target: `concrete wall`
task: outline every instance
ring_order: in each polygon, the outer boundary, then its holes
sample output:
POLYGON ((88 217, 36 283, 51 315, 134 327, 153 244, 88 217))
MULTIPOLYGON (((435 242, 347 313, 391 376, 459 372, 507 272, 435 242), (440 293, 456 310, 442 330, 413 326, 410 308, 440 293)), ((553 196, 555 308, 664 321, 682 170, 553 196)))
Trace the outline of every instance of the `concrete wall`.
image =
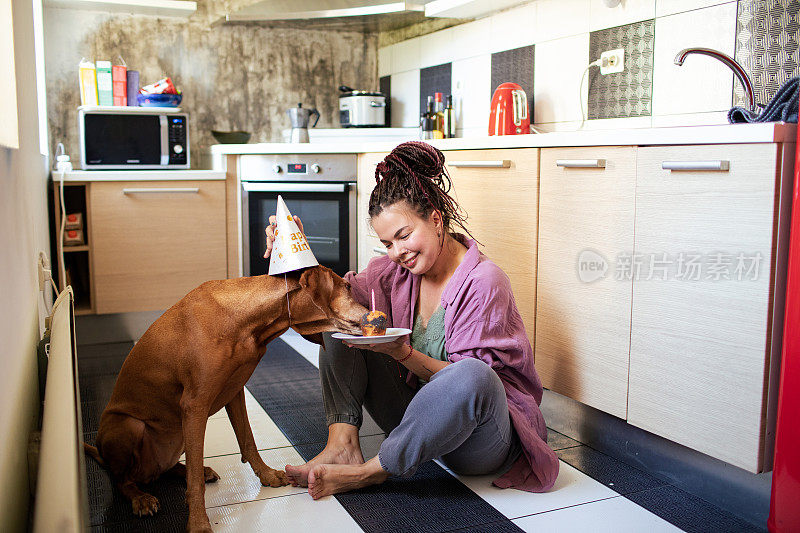
MULTIPOLYGON (((2 297, 0 308, 0 446, 0 479, 3 484, 0 496, 4 531, 26 531, 30 496, 27 450, 29 433, 35 428, 38 415, 38 398, 36 349, 48 302, 44 302, 38 290, 36 263, 39 250, 50 252, 46 195, 47 158, 40 153, 36 67, 36 39, 41 39, 41 24, 36 24, 36 12, 41 22, 41 5, 38 1, 11 0, 13 24, 19 139, 19 149, 0 148, 0 243, 0 293, 2 297)), ((0 117, 8 111, 0 101, 0 117)))
POLYGON ((351 32, 267 28, 256 25, 211 25, 223 15, 227 3, 199 0, 197 13, 188 18, 106 13, 48 7, 45 11, 45 55, 51 148, 61 139, 74 160, 78 155, 76 109, 80 102, 77 67, 81 58, 114 60, 121 54, 131 70, 139 70, 143 86, 169 75, 183 94, 182 109, 190 113, 190 132, 193 168, 208 168, 210 161, 200 155, 214 142, 209 130, 241 130, 253 132, 252 142, 281 142, 281 130, 290 127, 286 110, 301 101, 305 107, 317 107, 322 115, 317 127, 338 127, 338 86, 343 84, 362 89, 377 89, 377 36, 351 32))

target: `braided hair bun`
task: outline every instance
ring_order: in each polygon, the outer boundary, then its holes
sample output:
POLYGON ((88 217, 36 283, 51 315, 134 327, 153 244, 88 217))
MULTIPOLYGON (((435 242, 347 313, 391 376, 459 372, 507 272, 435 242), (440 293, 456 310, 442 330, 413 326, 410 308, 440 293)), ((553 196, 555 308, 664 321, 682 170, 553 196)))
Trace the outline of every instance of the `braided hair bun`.
POLYGON ((438 149, 424 142, 412 141, 399 144, 376 168, 375 177, 377 183, 371 194, 368 213, 372 219, 386 208, 404 200, 421 217, 426 218, 434 211, 438 211, 442 218, 444 230, 450 232, 454 223, 471 236, 465 225, 466 215, 454 199, 448 194, 452 184, 446 169, 444 154, 438 149))

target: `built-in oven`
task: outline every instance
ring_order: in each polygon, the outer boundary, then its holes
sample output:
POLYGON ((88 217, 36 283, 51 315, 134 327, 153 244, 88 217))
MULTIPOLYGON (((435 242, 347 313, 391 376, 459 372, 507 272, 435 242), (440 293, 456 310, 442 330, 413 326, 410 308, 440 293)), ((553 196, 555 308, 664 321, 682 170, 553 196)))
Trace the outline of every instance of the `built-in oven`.
POLYGON ((238 171, 241 183, 242 259, 242 273, 246 276, 267 274, 269 261, 263 257, 265 249, 265 229, 269 222, 269 215, 275 215, 278 195, 282 197, 291 213, 301 219, 308 242, 318 262, 341 275, 356 268, 356 175, 357 159, 355 154, 283 154, 279 155, 244 155, 240 157, 238 171))

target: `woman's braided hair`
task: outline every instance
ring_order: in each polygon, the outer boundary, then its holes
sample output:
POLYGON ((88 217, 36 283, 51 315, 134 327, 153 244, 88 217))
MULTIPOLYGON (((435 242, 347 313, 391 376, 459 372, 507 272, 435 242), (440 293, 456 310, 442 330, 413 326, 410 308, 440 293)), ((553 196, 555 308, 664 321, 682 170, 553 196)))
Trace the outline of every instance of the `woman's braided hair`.
POLYGON ((426 143, 415 141, 399 144, 376 168, 375 177, 377 183, 370 196, 368 214, 372 218, 379 214, 386 208, 403 200, 422 217, 426 218, 435 210, 441 214, 444 230, 450 232, 454 223, 472 237, 465 224, 467 217, 463 210, 449 194, 452 183, 444 165, 445 159, 444 154, 438 149, 426 143))

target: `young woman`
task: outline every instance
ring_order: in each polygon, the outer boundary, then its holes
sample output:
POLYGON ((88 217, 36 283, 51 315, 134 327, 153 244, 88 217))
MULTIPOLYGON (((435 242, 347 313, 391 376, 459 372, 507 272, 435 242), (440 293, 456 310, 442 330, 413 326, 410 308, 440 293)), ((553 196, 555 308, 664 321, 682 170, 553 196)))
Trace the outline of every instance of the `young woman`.
MULTIPOLYGON (((448 194, 450 186, 442 152, 423 142, 407 142, 396 147, 376 168, 376 185, 370 196, 369 211, 372 226, 389 253, 371 260, 365 271, 345 275, 356 300, 368 307, 374 289, 376 309, 386 312, 391 326, 413 329, 409 337, 385 344, 352 347, 325 335, 325 350, 320 350, 320 371, 329 435, 324 451, 303 465, 285 467, 293 485, 307 486, 313 499, 382 482, 390 476, 411 476, 423 462, 438 458, 454 472, 471 475, 497 474, 494 485, 536 492, 550 490, 558 474, 558 459, 546 443, 547 429, 539 408, 543 389, 533 365, 533 353, 506 274, 479 251, 476 241, 453 231, 454 224, 469 234, 458 204, 448 194), (387 436, 376 457, 364 462, 358 435, 364 406, 387 436)), ((274 242, 274 225, 267 228, 267 258, 274 242)))

